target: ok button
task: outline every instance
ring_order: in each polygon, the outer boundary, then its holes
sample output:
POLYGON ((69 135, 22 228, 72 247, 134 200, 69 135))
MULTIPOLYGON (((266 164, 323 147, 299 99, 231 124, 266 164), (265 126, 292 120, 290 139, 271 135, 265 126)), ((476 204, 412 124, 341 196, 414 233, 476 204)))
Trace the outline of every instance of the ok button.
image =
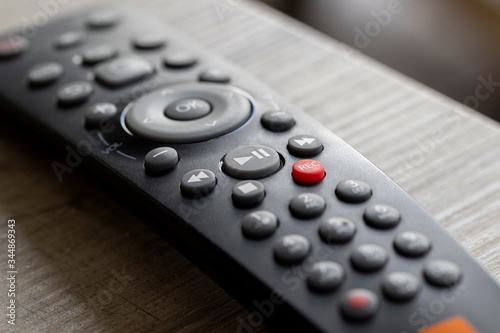
POLYGON ((198 119, 203 117, 207 115, 211 112, 212 108, 210 104, 206 101, 202 99, 194 98, 189 98, 176 101, 172 103, 166 108, 165 113, 166 116, 171 119, 184 121, 198 119))

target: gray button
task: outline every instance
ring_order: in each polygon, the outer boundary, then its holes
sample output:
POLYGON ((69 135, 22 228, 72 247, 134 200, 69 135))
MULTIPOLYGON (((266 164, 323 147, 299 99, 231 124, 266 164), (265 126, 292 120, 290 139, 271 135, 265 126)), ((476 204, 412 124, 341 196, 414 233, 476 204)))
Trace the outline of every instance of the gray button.
POLYGON ((265 112, 261 118, 261 123, 263 127, 273 132, 282 132, 286 131, 290 129, 295 125, 295 121, 293 117, 290 113, 283 111, 277 110, 275 111, 271 111, 265 112))
POLYGON ((31 85, 42 85, 51 83, 55 81, 62 75, 64 70, 62 66, 58 63, 54 62, 45 62, 36 65, 29 70, 28 75, 28 80, 31 85))
POLYGON ((227 74, 220 70, 216 68, 212 68, 202 72, 199 77, 199 80, 205 82, 222 83, 226 83, 230 82, 230 78, 227 74))
POLYGON ((358 203, 363 202, 367 200, 371 197, 372 193, 370 186, 364 182, 357 180, 347 180, 339 183, 336 188, 335 193, 340 200, 351 203, 358 203))
POLYGON ((192 196, 196 197, 205 196, 212 192, 216 185, 217 181, 214 173, 209 170, 203 169, 197 169, 188 172, 184 175, 181 181, 181 187, 182 193, 188 196, 192 196))
MULTIPOLYGON (((179 160, 177 151, 175 149, 168 147, 160 147, 150 151, 146 154, 144 162, 144 166, 147 172, 156 173, 165 173, 171 171, 177 164, 179 160)), ((202 178, 197 177, 201 180, 202 178)))
POLYGON ((0 37, 0 59, 8 58, 18 56, 24 52, 28 49, 30 44, 28 40, 20 36, 14 35, 9 35, 0 37))
POLYGON ((382 289, 385 295, 389 298, 396 301, 406 301, 411 299, 419 292, 421 285, 418 279, 413 275, 409 273, 405 272, 392 272, 385 277, 382 283, 382 289))
POLYGON ((239 179, 254 179, 263 178, 271 175, 278 171, 281 165, 280 157, 274 149, 265 146, 255 145, 251 145, 247 146, 243 146, 232 150, 223 158, 223 169, 231 177, 239 179))
POLYGON ((334 262, 330 261, 322 261, 313 265, 308 277, 307 281, 310 288, 316 291, 320 292, 324 292, 333 291, 341 285, 345 278, 345 273, 343 268, 338 264, 334 262))
POLYGON ((324 199, 319 195, 312 193, 303 193, 293 198, 290 203, 289 208, 292 214, 296 217, 304 219, 309 219, 314 218, 320 216, 324 212, 326 208, 326 204, 324 199))
POLYGON ((155 72, 155 67, 148 61, 140 57, 129 55, 131 56, 126 56, 99 64, 95 71, 97 80, 105 84, 114 87, 122 86, 142 79, 155 72))
POLYGON ((101 9, 103 10, 98 10, 90 14, 87 20, 88 26, 95 29, 108 28, 114 26, 118 21, 118 16, 114 10, 108 9, 101 9))
POLYGON ((342 314, 348 319, 354 321, 362 321, 367 320, 373 317, 377 312, 379 308, 379 299, 376 294, 369 290, 359 288, 361 289, 352 289, 347 292, 343 297, 341 301, 341 306, 342 314))
POLYGON ((450 261, 446 260, 434 260, 425 265, 424 270, 424 275, 428 282, 434 285, 441 287, 451 287, 456 284, 461 280, 463 274, 462 271, 458 265, 450 261))
POLYGON ((237 88, 225 85, 211 84, 186 83, 159 89, 143 96, 134 102, 129 112, 126 113, 125 119, 128 129, 137 136, 150 140, 167 143, 189 143, 203 141, 226 134, 242 126, 250 118, 252 111, 251 105, 244 92, 237 88), (212 111, 206 116, 192 121, 179 121, 167 118, 164 112, 168 105, 180 99, 191 99, 193 98, 205 100, 211 105, 212 111))
POLYGON ((342 244, 347 242, 352 239, 356 232, 356 227, 354 223, 350 220, 346 218, 340 217, 332 217, 322 223, 319 230, 319 233, 323 241, 329 244, 342 244))
POLYGON ((82 31, 71 31, 64 33, 57 38, 55 43, 55 47, 59 49, 63 49, 73 47, 78 45, 81 44, 86 41, 87 37, 86 33, 82 31))
POLYGON ((274 254, 275 258, 279 263, 287 265, 299 264, 301 262, 307 257, 311 249, 310 243, 308 239, 301 235, 294 234, 290 234, 283 237, 275 244, 274 249, 274 254))
POLYGON ((166 42, 165 41, 164 37, 162 34, 151 32, 153 33, 148 33, 140 35, 134 38, 133 43, 134 46, 139 49, 146 49, 148 50, 160 48, 164 46, 166 42))
POLYGON ((163 62, 166 67, 178 69, 179 68, 185 68, 193 66, 197 63, 197 60, 191 53, 182 51, 178 51, 176 52, 169 52, 163 56, 163 62))
POLYGON ((178 100, 170 104, 166 109, 165 114, 168 118, 176 120, 192 120, 201 118, 209 114, 212 108, 210 104, 206 101, 202 99, 196 98, 188 98, 184 99, 178 100))
POLYGON ((86 110, 85 115, 85 125, 90 128, 98 128, 102 126, 103 122, 112 118, 117 114, 117 109, 115 105, 111 103, 99 103, 91 106, 86 110))
POLYGON ((76 81, 63 85, 58 91, 57 96, 59 104, 64 105, 73 105, 81 103, 87 100, 93 91, 93 87, 89 82, 83 81, 76 81))
POLYGON ((365 211, 364 214, 364 219, 366 224, 374 228, 381 229, 387 229, 395 227, 400 221, 401 217, 399 211, 395 208, 388 205, 379 204, 368 207, 365 211))
POLYGON ((101 45, 93 47, 86 49, 83 53, 83 61, 85 64, 92 65, 103 61, 108 60, 116 56, 117 52, 116 48, 111 45, 101 45))
POLYGON ((290 138, 288 142, 287 148, 290 153, 291 154, 298 157, 312 157, 317 155, 322 152, 323 148, 322 142, 316 137, 309 135, 297 135, 290 138))
POLYGON ((364 244, 357 247, 351 255, 351 263, 357 270, 367 272, 373 272, 382 269, 388 260, 388 255, 384 248, 378 245, 372 244, 364 244))
POLYGON ((248 181, 243 181, 236 184, 233 188, 232 199, 235 205, 242 207, 252 207, 257 205, 261 203, 265 196, 265 189, 264 185, 260 182, 253 180, 248 181))
POLYGON ((419 257, 424 255, 430 250, 431 246, 431 242, 429 238, 423 234, 418 232, 409 231, 405 231, 397 235, 394 241, 394 246, 397 252, 405 256, 412 257, 419 257))
POLYGON ((278 220, 275 214, 267 211, 255 211, 245 216, 242 221, 242 231, 245 237, 252 239, 262 239, 270 237, 275 231, 278 227, 278 220))

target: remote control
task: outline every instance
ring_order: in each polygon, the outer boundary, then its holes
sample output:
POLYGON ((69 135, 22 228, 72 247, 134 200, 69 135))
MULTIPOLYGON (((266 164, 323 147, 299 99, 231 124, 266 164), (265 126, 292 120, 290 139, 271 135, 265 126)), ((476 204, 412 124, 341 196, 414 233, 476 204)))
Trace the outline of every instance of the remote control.
POLYGON ((145 222, 211 275, 215 280, 252 307, 254 321, 269 318, 278 331, 368 333, 411 333, 497 333, 500 327, 500 288, 488 273, 420 206, 388 177, 346 143, 253 77, 197 45, 149 13, 122 6, 92 8, 53 22, 38 30, 36 36, 24 36, 21 30, 0 36, 0 99, 2 108, 64 148, 64 157, 51 165, 60 182, 83 163, 149 215, 145 222))

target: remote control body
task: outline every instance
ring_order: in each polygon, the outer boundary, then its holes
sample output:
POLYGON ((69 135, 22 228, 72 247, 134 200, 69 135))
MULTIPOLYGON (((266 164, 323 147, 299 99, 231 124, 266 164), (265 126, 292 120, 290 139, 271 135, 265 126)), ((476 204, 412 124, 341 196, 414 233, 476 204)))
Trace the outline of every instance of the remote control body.
POLYGON ((424 210, 388 177, 346 143, 251 76, 198 46, 150 14, 119 6, 89 10, 57 21, 39 30, 33 38, 18 38, 23 32, 3 36, 0 46, 0 97, 2 108, 64 148, 65 157, 51 165, 60 182, 83 162, 152 218, 145 222, 175 245, 193 261, 212 273, 216 280, 235 293, 242 292, 261 314, 297 331, 346 332, 432 332, 445 332, 446 327, 457 327, 466 332, 499 332, 500 288, 478 263, 424 210), (350 237, 337 241, 327 236, 340 218, 354 225, 350 237), (413 237, 420 241, 404 248, 413 237), (254 191, 264 194, 259 197, 251 196, 254 191), (418 254, 419 245, 427 248, 418 254))

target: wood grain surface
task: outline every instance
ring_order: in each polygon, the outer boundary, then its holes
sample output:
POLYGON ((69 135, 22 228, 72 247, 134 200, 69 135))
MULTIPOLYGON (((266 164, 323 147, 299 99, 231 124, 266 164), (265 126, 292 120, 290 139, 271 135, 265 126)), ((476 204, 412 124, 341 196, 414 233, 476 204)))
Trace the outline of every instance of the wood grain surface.
MULTIPOLYGON (((247 70, 302 108, 352 145, 393 178, 444 224, 479 261, 500 281, 500 128, 498 124, 436 93, 336 42, 260 4, 247 0, 140 0, 140 6, 150 9, 187 35, 247 70)), ((94 177, 80 167, 60 185, 50 166, 52 161, 61 158, 62 154, 22 126, 4 117, 0 117, 0 273, 3 278, 6 271, 6 220, 15 217, 17 236, 17 326, 8 325, 3 312, 0 323, 0 332, 242 332, 241 323, 250 313, 164 241, 141 224, 142 215, 120 205, 94 177)), ((11 1, 0 3, 0 31, 21 24, 42 9, 37 1, 11 1)), ((62 13, 97 1, 69 1, 57 9, 62 13)), ((0 308, 5 312, 6 282, 0 288, 0 308)), ((266 326, 251 329, 255 332, 268 331, 266 326)))

